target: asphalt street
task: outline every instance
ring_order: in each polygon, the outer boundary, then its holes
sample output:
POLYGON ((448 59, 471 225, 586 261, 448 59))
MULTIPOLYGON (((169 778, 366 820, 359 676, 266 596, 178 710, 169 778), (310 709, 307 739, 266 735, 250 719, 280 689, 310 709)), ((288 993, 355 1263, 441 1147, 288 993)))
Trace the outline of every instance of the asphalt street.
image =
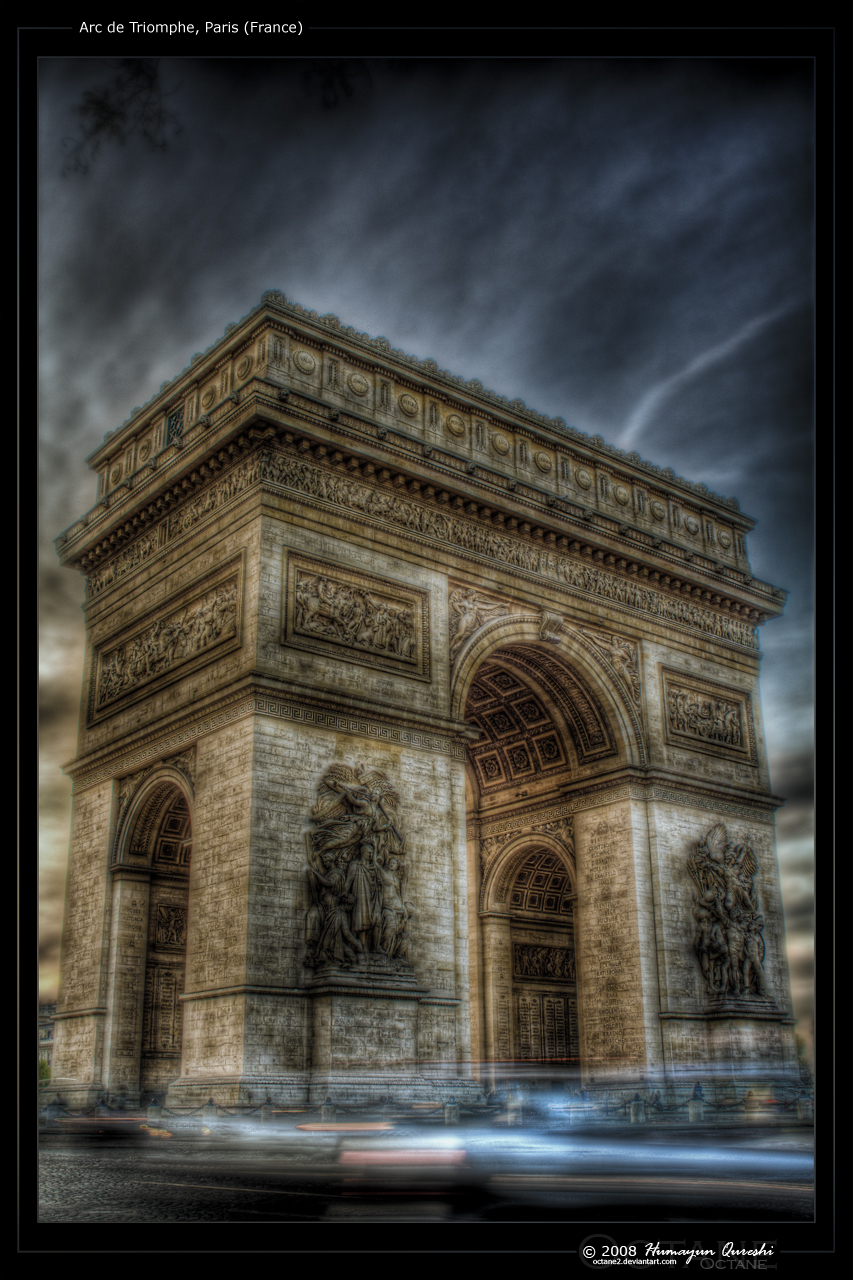
POLYGON ((795 1129, 737 1130, 702 1136, 683 1130, 665 1133, 618 1131, 603 1134, 551 1133, 394 1130, 357 1137, 322 1133, 158 1134, 139 1129, 116 1133, 42 1133, 39 1154, 39 1222, 330 1222, 361 1220, 406 1221, 605 1221, 615 1213, 642 1221, 810 1221, 813 1213, 812 1131, 795 1129))

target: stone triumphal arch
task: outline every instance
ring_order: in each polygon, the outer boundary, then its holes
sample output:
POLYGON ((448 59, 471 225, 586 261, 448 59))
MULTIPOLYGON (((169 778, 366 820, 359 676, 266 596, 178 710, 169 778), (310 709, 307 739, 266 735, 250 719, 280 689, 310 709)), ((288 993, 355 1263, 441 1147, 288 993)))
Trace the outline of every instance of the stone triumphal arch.
POLYGON ((782 612, 785 592, 752 577, 745 545, 752 521, 730 500, 410 356, 272 293, 95 449, 96 504, 56 541, 61 560, 85 573, 87 642, 74 800, 53 1074, 54 1088, 81 1103, 159 1093, 175 1104, 313 1101, 381 1096, 477 1098, 499 1079, 520 1074, 588 1086, 655 1084, 676 1098, 696 1080, 780 1080, 797 1072, 770 789, 759 699, 757 627, 782 612))

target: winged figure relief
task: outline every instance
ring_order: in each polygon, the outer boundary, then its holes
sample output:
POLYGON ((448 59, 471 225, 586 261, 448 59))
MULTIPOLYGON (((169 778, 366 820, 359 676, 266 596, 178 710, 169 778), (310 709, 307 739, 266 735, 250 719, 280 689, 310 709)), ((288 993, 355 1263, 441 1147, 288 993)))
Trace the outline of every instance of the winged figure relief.
POLYGON ((450 643, 449 650, 451 662, 455 661, 457 655, 468 639, 487 622, 499 617, 509 616, 509 606, 488 601, 471 588, 459 588, 451 593, 449 600, 450 608, 450 643))
POLYGON ((377 953, 391 960, 408 960, 408 926, 413 914, 412 904, 406 900, 408 877, 405 837, 398 812, 399 795, 383 772, 358 762, 355 766, 333 763, 323 777, 311 815, 316 824, 309 837, 309 865, 307 871, 313 901, 306 920, 307 966, 330 962, 347 967, 368 955, 377 953))
POLYGON ((754 878, 759 868, 751 835, 739 841, 730 840, 725 825, 718 822, 694 847, 688 859, 688 870, 697 890, 693 897, 693 915, 696 928, 693 943, 707 987, 713 994, 766 994, 766 977, 764 971, 765 946, 763 936, 764 918, 759 910, 754 878))

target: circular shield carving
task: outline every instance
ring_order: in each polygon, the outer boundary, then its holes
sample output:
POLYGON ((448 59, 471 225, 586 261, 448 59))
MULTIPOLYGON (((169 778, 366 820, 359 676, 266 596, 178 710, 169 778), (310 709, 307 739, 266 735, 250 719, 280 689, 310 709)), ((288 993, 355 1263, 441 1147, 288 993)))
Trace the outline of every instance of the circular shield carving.
POLYGON ((510 449, 510 442, 504 435, 497 433, 492 436, 491 444, 494 450, 501 455, 506 455, 510 449))
POLYGON ((697 520, 692 517, 685 517, 685 526, 688 532, 691 536, 695 536, 699 531, 699 525, 697 520))
POLYGON ((216 394, 215 388, 213 386, 209 386, 202 397, 201 404, 204 409, 208 409, 213 404, 216 394))
POLYGON ((465 424, 463 419, 457 414, 451 414, 446 421, 446 426, 448 431, 455 436, 460 437, 465 434, 465 424))
POLYGON ((238 379, 245 379, 252 368, 252 356, 246 355, 239 362, 236 372, 238 379))
POLYGON ((366 378, 359 373, 355 372, 348 375, 347 382, 350 389, 354 394, 361 397, 366 395, 369 389, 369 384, 366 378))
POLYGON ((546 473, 551 470, 551 460, 547 454, 542 451, 537 451, 534 456, 534 461, 536 466, 541 472, 546 473))
POLYGON ((586 490, 590 489, 592 485, 592 478, 589 472, 582 468, 576 471, 576 480, 579 486, 586 490))
POLYGON ((114 484, 118 483, 122 475, 122 469, 120 465, 116 465, 112 470, 110 474, 110 481, 114 484))
POLYGON ((315 367, 315 359, 311 354, 306 351, 298 351, 294 357, 294 362, 301 371, 306 374, 312 373, 315 367))
POLYGON ((405 393, 398 398, 398 407, 406 416, 413 417, 418 411, 419 406, 417 400, 411 394, 405 393))
POLYGON ((718 534, 718 540, 720 545, 725 549, 729 549, 732 544, 732 537, 725 531, 720 531, 718 534))
POLYGON ((665 518, 666 512, 665 508, 661 502, 657 501, 652 501, 650 504, 650 509, 654 519, 658 521, 662 521, 665 518))
POLYGON ((144 462, 148 457, 150 453, 151 447, 150 441, 146 441, 141 447, 139 454, 140 461, 144 462))
POLYGON ((629 492, 625 486, 617 485, 614 489, 614 495, 617 502, 623 506, 628 504, 630 497, 629 492))

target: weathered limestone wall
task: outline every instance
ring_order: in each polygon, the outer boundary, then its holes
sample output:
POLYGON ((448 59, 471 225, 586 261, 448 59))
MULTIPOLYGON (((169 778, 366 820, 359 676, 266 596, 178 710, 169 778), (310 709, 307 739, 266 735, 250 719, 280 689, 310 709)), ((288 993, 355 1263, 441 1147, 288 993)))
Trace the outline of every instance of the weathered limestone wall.
MULTIPOLYGON (((240 986, 246 983, 252 800, 253 723, 249 717, 224 726, 198 740, 192 859, 190 879, 185 993, 191 996, 240 986)), ((241 1071, 244 1051, 244 998, 217 998, 184 1000, 183 1076, 227 1074, 241 1071)))
MULTIPOLYGON (((111 893, 108 871, 108 855, 113 785, 109 782, 74 795, 61 956, 63 983, 57 1013, 99 1006, 105 993, 103 987, 108 950, 109 904, 111 893)), ((59 1052, 60 1033, 54 1052, 59 1052)))
POLYGON ((633 802, 619 802, 579 811, 575 816, 578 889, 575 917, 581 1055, 587 1077, 598 1083, 611 1077, 642 1079, 659 1057, 659 1039, 655 1033, 657 1007, 654 921, 648 879, 643 867, 645 848, 643 807, 633 802))
MULTIPOLYGON (((106 969, 108 961, 111 902, 111 887, 108 862, 113 785, 107 782, 74 795, 61 952, 61 981, 57 1009, 58 1014, 104 1007, 106 996, 106 969)), ((55 1028, 52 1067, 52 1084, 62 1089, 64 1094, 77 1088, 94 1088, 100 1084, 101 1060, 104 1020, 102 1015, 90 1014, 81 1018, 58 1018, 55 1028)))

